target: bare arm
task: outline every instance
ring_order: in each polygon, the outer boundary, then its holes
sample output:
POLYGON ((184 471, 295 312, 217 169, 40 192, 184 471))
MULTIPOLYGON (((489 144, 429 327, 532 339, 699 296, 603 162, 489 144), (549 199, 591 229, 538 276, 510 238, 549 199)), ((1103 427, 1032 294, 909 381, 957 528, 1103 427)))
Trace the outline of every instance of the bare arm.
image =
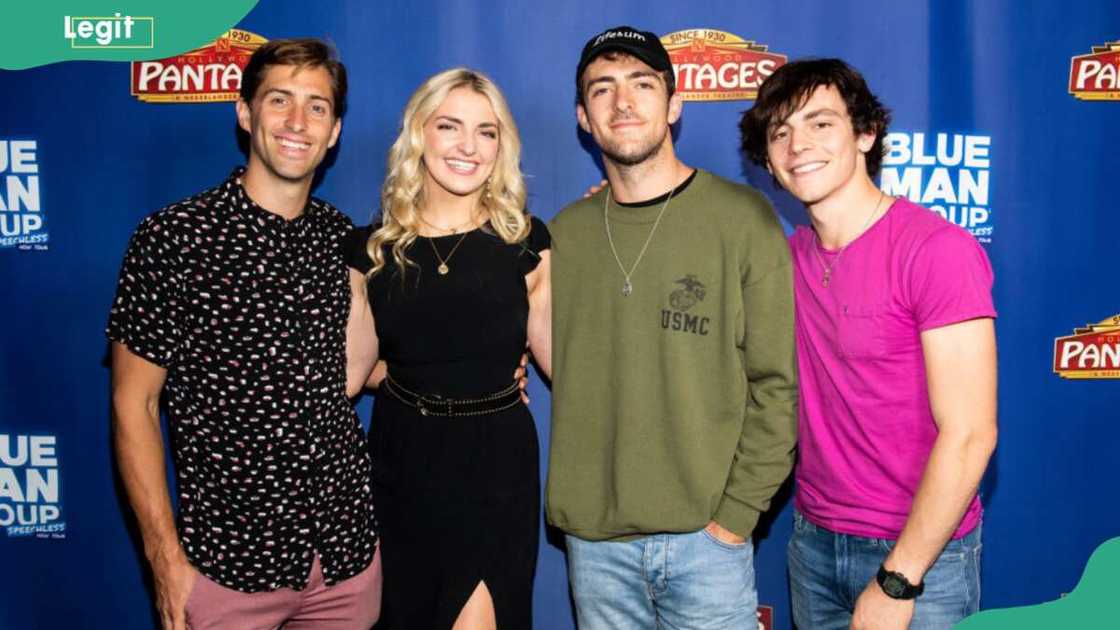
MULTIPOLYGON (((938 432, 907 521, 896 545, 883 563, 887 570, 901 572, 913 585, 921 581, 959 525, 979 485, 997 441, 996 404, 996 350, 993 320, 982 318, 924 331, 921 335, 931 408, 938 432)), ((873 580, 857 602, 852 628, 905 628, 913 611, 913 601, 889 600, 873 580)))
POLYGON ((185 629, 185 605, 198 574, 188 561, 179 543, 166 480, 166 466, 159 415, 159 396, 167 375, 165 369, 138 356, 117 341, 112 346, 112 394, 114 443, 117 461, 130 504, 136 516, 143 540, 145 554, 152 568, 155 584, 156 602, 164 628, 185 629))
POLYGON ((996 404, 996 353, 993 320, 984 318, 926 331, 921 334, 932 412, 939 431, 908 519, 897 545, 888 558, 888 569, 902 572, 916 583, 932 565, 958 526, 979 485, 997 441, 996 404))
POLYGON ((544 250, 539 253, 540 261, 535 269, 526 276, 530 311, 528 319, 528 344, 534 358, 547 378, 551 378, 551 294, 550 271, 550 250, 544 250))
POLYGON ((378 357, 378 344, 372 311, 368 302, 366 279, 363 274, 354 269, 350 269, 351 304, 346 333, 347 378, 346 391, 348 397, 352 398, 358 395, 370 376, 378 357))
POLYGON ((378 390, 382 382, 387 375, 387 363, 382 359, 378 359, 365 383, 365 387, 372 390, 378 390))

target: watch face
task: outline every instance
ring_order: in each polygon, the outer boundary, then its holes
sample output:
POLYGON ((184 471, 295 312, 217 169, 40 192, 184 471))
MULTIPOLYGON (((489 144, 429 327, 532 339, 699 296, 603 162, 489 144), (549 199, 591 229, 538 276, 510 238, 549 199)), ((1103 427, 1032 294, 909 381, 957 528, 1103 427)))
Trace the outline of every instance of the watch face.
POLYGON ((885 593, 892 598, 900 598, 905 594, 907 585, 895 575, 889 573, 883 580, 881 585, 885 593))

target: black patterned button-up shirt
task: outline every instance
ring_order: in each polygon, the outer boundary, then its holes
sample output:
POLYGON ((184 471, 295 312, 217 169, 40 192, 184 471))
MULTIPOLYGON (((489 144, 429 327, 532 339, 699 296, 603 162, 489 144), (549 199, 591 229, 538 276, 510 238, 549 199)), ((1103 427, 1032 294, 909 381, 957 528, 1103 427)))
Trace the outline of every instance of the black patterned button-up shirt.
POLYGON ((289 221, 254 204, 238 181, 244 170, 238 169, 221 185, 159 211, 145 219, 133 235, 125 257, 107 329, 108 338, 126 345, 132 352, 167 369, 165 389, 179 492, 179 537, 188 558, 200 572, 224 586, 246 592, 305 587, 315 552, 319 554, 327 584, 333 584, 359 573, 372 561, 376 540, 367 451, 363 432, 345 392, 345 333, 350 290, 342 243, 351 226, 349 219, 325 202, 311 198, 300 217, 289 221))

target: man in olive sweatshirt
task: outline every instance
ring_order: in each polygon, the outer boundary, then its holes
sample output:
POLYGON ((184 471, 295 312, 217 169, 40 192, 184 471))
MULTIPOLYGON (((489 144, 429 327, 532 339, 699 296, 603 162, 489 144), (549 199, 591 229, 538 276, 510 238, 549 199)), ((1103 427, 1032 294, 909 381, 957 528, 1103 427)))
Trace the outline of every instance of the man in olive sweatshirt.
POLYGON ((682 111, 668 55, 655 34, 618 26, 593 37, 584 48, 577 72, 578 121, 601 148, 610 187, 565 209, 553 220, 553 422, 546 511, 550 522, 567 533, 570 579, 580 628, 748 628, 757 622, 751 532, 793 464, 796 400, 792 280, 788 246, 772 208, 757 191, 683 164, 675 156, 670 129, 682 111))

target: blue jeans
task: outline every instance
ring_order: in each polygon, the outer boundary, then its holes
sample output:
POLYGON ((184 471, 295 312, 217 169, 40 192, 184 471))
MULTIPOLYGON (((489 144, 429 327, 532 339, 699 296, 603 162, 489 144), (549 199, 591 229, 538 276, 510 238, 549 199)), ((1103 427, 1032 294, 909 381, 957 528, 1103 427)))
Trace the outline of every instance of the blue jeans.
MULTIPOLYGON (((848 629, 857 598, 876 575, 878 568, 894 545, 895 541, 835 533, 812 524, 795 510, 793 535, 788 546, 788 563, 793 620, 799 630, 848 629)), ((981 525, 960 539, 950 541, 924 578, 924 593, 915 600, 915 611, 909 629, 914 630, 947 629, 979 609, 980 583, 981 525)))
POLYGON ((567 535, 569 575, 580 630, 658 629, 675 630, 722 630, 758 627, 752 543, 731 544, 720 541, 703 530, 691 533, 652 535, 625 542, 591 542, 567 535))

